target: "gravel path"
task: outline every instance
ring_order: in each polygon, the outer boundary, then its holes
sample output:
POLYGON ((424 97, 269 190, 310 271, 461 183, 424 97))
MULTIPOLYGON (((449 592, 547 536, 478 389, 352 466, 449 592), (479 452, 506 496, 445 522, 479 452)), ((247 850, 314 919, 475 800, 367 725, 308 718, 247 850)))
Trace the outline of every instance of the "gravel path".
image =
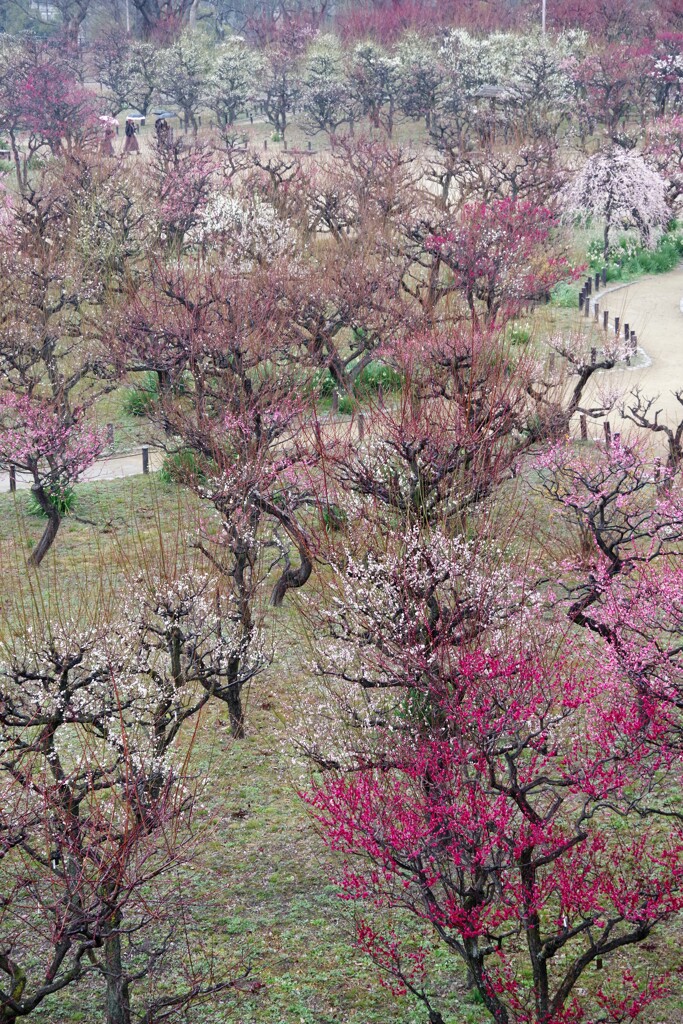
MULTIPOLYGON (((81 481, 86 482, 113 480, 142 474, 142 454, 140 450, 133 453, 119 455, 99 460, 86 470, 81 476, 81 481)), ((163 452, 149 449, 149 467, 152 472, 160 469, 163 459, 163 452)), ((25 474, 17 473, 17 490, 29 489, 31 485, 31 479, 25 474)), ((5 472, 0 472, 0 492, 9 492, 9 475, 5 472)))
MULTIPOLYGON (((618 315, 622 326, 625 322, 637 333, 639 347, 648 357, 632 368, 620 367, 599 375, 599 384, 626 394, 638 385, 647 396, 659 396, 656 407, 662 409, 662 415, 673 424, 678 422, 683 414, 683 407, 676 400, 674 391, 683 387, 683 267, 665 274, 648 276, 627 285, 613 287, 598 295, 600 311, 609 310, 610 323, 618 315)), ((623 422, 617 413, 612 413, 609 418, 612 425, 623 422)))

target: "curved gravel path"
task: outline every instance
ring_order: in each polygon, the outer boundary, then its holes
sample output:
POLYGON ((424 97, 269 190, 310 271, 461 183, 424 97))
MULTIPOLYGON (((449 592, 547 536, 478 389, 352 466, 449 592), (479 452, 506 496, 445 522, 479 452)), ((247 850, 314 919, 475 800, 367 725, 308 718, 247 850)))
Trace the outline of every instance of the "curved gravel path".
MULTIPOLYGON (((627 323, 637 333, 639 347, 648 356, 643 365, 619 368, 600 375, 602 384, 607 382, 610 388, 626 393, 638 385, 647 396, 659 396, 657 406, 669 421, 678 422, 683 414, 683 407, 677 401, 673 393, 676 389, 683 389, 683 266, 662 275, 651 275, 628 284, 607 289, 597 296, 601 312, 608 309, 611 323, 616 315, 622 324, 627 323)), ((614 412, 609 418, 614 423, 621 418, 614 412)))

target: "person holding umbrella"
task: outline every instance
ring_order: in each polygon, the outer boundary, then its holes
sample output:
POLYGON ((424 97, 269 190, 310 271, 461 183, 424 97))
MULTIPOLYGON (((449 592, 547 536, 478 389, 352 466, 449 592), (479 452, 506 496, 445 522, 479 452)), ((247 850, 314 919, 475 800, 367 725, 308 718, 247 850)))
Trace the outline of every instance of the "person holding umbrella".
POLYGON ((104 124, 104 138, 100 145, 100 151, 102 155, 111 157, 115 156, 112 141, 118 127, 118 123, 116 119, 105 115, 98 119, 104 124))
POLYGON ((136 121, 132 118, 128 117, 125 123, 125 138, 123 150, 123 155, 140 152, 138 142, 136 135, 138 128, 136 121))

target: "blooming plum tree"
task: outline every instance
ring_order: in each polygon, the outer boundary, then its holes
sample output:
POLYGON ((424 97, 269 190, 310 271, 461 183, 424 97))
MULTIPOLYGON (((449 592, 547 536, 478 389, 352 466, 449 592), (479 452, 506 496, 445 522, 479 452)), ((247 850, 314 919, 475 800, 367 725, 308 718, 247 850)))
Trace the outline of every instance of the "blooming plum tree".
POLYGON ((65 417, 58 412, 50 401, 25 394, 19 395, 4 393, 0 395, 0 464, 6 469, 14 467, 29 473, 32 479, 32 492, 47 521, 43 535, 31 554, 29 564, 38 566, 53 543, 68 505, 65 499, 80 474, 92 464, 104 446, 104 438, 100 433, 79 422, 79 414, 65 417))
POLYGON ((613 147, 589 158, 582 169, 565 190, 561 200, 568 216, 594 217, 604 222, 604 254, 606 259, 609 248, 609 237, 612 226, 633 227, 638 229, 643 245, 652 246, 654 232, 668 222, 670 215, 666 200, 666 181, 648 166, 641 155, 618 146, 613 147))
POLYGON ((557 222, 549 210, 526 201, 507 198, 496 202, 467 205, 463 208, 454 228, 444 234, 427 237, 424 248, 438 254, 453 275, 456 286, 466 300, 474 326, 481 320, 485 326, 515 316, 525 304, 541 297, 569 272, 569 265, 560 245, 553 235, 557 222))
MULTIPOLYGON (((428 992, 423 946, 413 937, 409 948, 368 917, 371 907, 403 911, 432 928, 439 940, 463 961, 485 1007, 498 1024, 566 1024, 604 1013, 608 1020, 632 1019, 666 991, 666 979, 639 978, 629 969, 611 968, 612 984, 578 988, 588 969, 628 946, 640 943, 683 906, 683 847, 679 828, 658 830, 639 814, 660 764, 633 739, 638 724, 608 685, 581 676, 568 665, 548 667, 532 657, 457 651, 437 617, 416 608, 401 622, 407 638, 420 623, 432 642, 425 658, 422 646, 407 641, 384 676, 384 685, 404 685, 412 696, 399 716, 386 707, 364 717, 366 746, 334 769, 328 762, 323 780, 307 797, 329 845, 347 857, 341 895, 369 909, 358 924, 358 941, 393 978, 394 991, 410 990, 428 1006, 432 1022, 442 1020, 428 992)), ((347 655, 347 664, 366 664, 366 638, 347 655)), ((370 641, 370 658, 381 653, 370 641)))

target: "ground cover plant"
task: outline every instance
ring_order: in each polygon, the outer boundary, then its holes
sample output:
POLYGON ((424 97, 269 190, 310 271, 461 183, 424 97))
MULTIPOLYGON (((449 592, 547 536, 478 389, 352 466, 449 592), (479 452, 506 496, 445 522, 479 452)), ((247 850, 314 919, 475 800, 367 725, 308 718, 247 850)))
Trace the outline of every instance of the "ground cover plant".
POLYGON ((683 23, 676 3, 582 4, 387 3, 60 0, 48 7, 0 2, 0 717, 0 1019, 156 1024, 166 1021, 452 1024, 615 1024, 682 1020, 680 938, 683 885, 681 690, 683 383, 671 375, 672 400, 647 389, 647 327, 639 345, 602 306, 604 284, 659 272, 679 288, 683 23))

